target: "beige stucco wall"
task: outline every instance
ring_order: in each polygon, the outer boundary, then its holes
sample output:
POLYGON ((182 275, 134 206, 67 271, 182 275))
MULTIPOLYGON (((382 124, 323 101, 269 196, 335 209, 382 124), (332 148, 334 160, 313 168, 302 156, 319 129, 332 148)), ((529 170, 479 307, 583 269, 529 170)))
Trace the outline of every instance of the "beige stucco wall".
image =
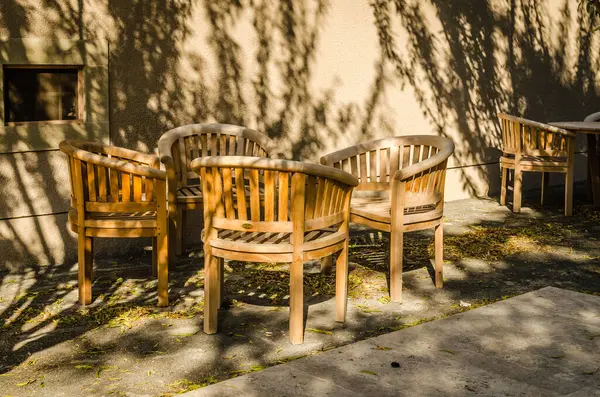
MULTIPOLYGON (((436 134, 451 137, 457 145, 447 178, 447 200, 484 195, 498 190, 498 166, 499 128, 494 114, 501 110, 543 121, 580 119, 598 109, 598 41, 578 12, 576 0, 437 0, 421 1, 349 0, 249 1, 203 0, 138 0, 120 1, 78 0, 3 0, 0 4, 0 39, 31 38, 82 40, 95 43, 108 42, 108 57, 110 140, 115 144, 152 152, 161 133, 172 127, 193 122, 215 121, 246 125, 263 131, 276 140, 289 157, 312 161, 332 150, 364 140, 395 134, 436 134)), ((72 260, 74 237, 66 230, 67 188, 60 154, 51 148, 41 153, 0 154, 0 179, 4 191, 0 197, 0 249, 9 253, 0 260, 0 267, 19 268, 25 263, 64 263, 72 260)), ((585 154, 578 154, 578 179, 584 178, 585 154)))

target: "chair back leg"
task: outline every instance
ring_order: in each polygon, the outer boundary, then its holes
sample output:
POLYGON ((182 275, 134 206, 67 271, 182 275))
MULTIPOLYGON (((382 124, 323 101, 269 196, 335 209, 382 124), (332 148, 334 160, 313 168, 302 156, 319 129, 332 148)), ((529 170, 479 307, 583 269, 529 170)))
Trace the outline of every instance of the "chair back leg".
POLYGON ((571 216, 573 208, 573 194, 574 172, 574 145, 570 145, 568 164, 567 171, 565 178, 565 216, 571 216))
POLYGON ((321 259, 321 273, 326 274, 331 274, 333 265, 333 258, 332 256, 328 256, 321 259))
POLYGON ((507 180, 508 168, 504 167, 501 167, 501 186, 500 201, 500 205, 506 205, 507 184, 508 182, 507 180))
POLYGON ((434 246, 435 244, 435 284, 436 288, 443 288, 443 220, 441 223, 435 227, 434 246))

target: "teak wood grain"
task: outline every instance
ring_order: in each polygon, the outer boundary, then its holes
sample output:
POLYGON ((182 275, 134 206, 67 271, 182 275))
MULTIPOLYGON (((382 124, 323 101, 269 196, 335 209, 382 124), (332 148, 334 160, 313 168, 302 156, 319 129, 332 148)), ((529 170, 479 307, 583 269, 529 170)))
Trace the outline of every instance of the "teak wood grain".
POLYGON ((402 267, 403 233, 411 231, 435 227, 435 286, 441 288, 443 284, 443 234, 442 223, 444 200, 444 187, 447 161, 454 149, 454 143, 447 138, 425 135, 392 137, 360 143, 322 157, 321 164, 347 171, 356 176, 359 182, 351 202, 350 221, 391 233, 390 242, 390 296, 393 301, 402 302, 402 267))
POLYGON ((68 215, 70 228, 78 234, 78 266, 79 300, 81 304, 86 305, 92 303, 93 238, 101 237, 122 238, 153 237, 153 271, 158 277, 158 306, 168 306, 168 247, 166 193, 166 173, 160 170, 160 163, 157 156, 144 154, 127 149, 86 141, 67 140, 60 143, 60 150, 67 155, 71 188, 71 208, 68 215))
POLYGON ((575 142, 575 134, 562 128, 506 114, 499 113, 502 137, 502 154, 500 158, 501 176, 501 194, 500 201, 501 205, 506 205, 508 177, 508 171, 513 169, 513 212, 520 213, 522 198, 522 184, 523 172, 542 172, 542 179, 541 203, 543 206, 548 177, 548 172, 565 173, 565 216, 572 216, 573 201, 574 156, 575 142))
POLYGON ((357 178, 349 173, 326 166, 276 159, 234 156, 213 156, 194 159, 190 167, 201 177, 204 209, 205 293, 205 306, 204 331, 209 334, 217 332, 217 315, 222 293, 220 285, 223 259, 271 263, 290 262, 290 341, 294 344, 303 343, 303 261, 329 257, 338 253, 336 281, 336 321, 345 321, 347 289, 349 223, 350 218, 349 205, 353 188, 359 184, 357 178), (237 194, 235 202, 230 193, 232 186, 236 186, 238 192, 249 190, 249 194, 237 194))
MULTIPOLYGON (((181 126, 168 131, 162 135, 158 143, 159 156, 161 161, 165 166, 167 174, 168 209, 173 254, 181 255, 184 249, 184 234, 187 210, 203 209, 201 181, 197 174, 193 172, 190 165, 193 159, 200 157, 234 155, 241 156, 274 157, 275 149, 274 143, 265 135, 254 130, 239 126, 216 124, 197 124, 181 126)), ((232 187, 227 186, 227 196, 226 211, 231 211, 238 189, 233 189, 234 184, 232 187)))

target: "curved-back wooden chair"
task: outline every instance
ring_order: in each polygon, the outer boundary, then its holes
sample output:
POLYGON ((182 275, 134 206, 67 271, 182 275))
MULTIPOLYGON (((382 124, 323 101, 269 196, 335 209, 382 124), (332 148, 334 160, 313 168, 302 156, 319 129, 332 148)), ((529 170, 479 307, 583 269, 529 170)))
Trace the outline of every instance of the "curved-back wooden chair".
POLYGON ((191 166, 201 177, 204 197, 205 301, 204 331, 209 334, 217 332, 217 310, 220 305, 223 259, 268 263, 290 262, 290 341, 295 345, 303 342, 303 261, 325 257, 339 252, 336 270, 336 321, 345 321, 348 265, 349 206, 352 189, 359 183, 355 177, 345 172, 320 165, 284 160, 234 156, 200 158, 193 160, 191 166), (249 193, 234 195, 234 189, 249 193))
POLYGON ((157 156, 95 142, 68 140, 60 143, 60 150, 67 155, 71 188, 71 206, 68 217, 71 230, 78 234, 78 268, 79 302, 84 305, 92 302, 93 238, 120 238, 153 237, 153 273, 158 274, 158 306, 168 306, 168 255, 167 246, 166 173, 160 170, 160 163, 157 156))
POLYGON ((197 174, 193 172, 190 166, 192 160, 199 157, 234 155, 243 156, 266 157, 270 158, 275 150, 274 142, 267 136, 254 130, 240 126, 212 123, 214 124, 197 124, 181 126, 168 131, 161 136, 158 143, 160 161, 166 166, 169 212, 175 255, 181 255, 184 249, 185 211, 203 208, 200 181, 197 174))
POLYGON ((402 281, 403 233, 435 227, 435 286, 441 288, 443 284, 443 225, 444 189, 447 160, 454 150, 454 143, 448 138, 426 135, 413 135, 387 138, 365 142, 321 157, 320 163, 350 172, 361 181, 356 189, 356 196, 352 198, 350 221, 391 233, 390 240, 390 296, 393 302, 402 302, 402 281))
POLYGON ((500 205, 506 205, 508 174, 509 169, 514 170, 513 187, 513 212, 520 213, 522 198, 522 172, 542 172, 541 204, 543 204, 545 191, 547 185, 549 172, 565 173, 565 216, 572 216, 574 163, 575 133, 550 125, 506 114, 500 113, 498 115, 501 125, 503 155, 500 157, 501 175, 501 190, 500 205))

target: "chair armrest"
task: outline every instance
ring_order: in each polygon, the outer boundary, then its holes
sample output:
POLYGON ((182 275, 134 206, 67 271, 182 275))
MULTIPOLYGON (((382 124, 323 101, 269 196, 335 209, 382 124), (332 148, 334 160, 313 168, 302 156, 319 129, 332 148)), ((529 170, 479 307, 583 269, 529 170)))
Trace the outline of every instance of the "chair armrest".
POLYGON ((497 116, 501 119, 515 121, 527 126, 538 128, 543 130, 573 138, 575 138, 576 134, 570 131, 548 124, 542 123, 503 113, 498 113, 497 116))
POLYGON ((127 160, 105 157, 92 152, 70 146, 64 140, 60 145, 60 149, 65 153, 72 156, 77 159, 94 164, 110 168, 140 176, 162 180, 166 180, 166 172, 150 166, 135 164, 127 160))
POLYGON ((417 174, 434 167, 440 164, 448 159, 452 154, 454 150, 455 145, 452 141, 448 140, 448 143, 442 147, 440 151, 433 156, 427 159, 412 165, 406 168, 397 170, 393 176, 393 181, 403 181, 417 174))

